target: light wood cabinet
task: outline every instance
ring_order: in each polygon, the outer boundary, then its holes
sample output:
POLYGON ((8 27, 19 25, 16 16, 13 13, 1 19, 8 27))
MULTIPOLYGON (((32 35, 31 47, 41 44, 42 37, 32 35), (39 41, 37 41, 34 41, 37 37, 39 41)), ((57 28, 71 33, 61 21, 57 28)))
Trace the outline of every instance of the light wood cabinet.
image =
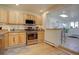
POLYGON ((38 16, 30 14, 24 13, 22 11, 12 10, 7 10, 3 8, 0 8, 0 22, 3 23, 16 24, 25 24, 25 20, 27 19, 30 20, 34 20, 37 25, 42 25, 42 16, 38 16))
POLYGON ((23 16, 24 21, 27 20, 34 20, 35 22, 35 17, 37 16, 30 14, 28 14, 24 13, 23 16))
POLYGON ((9 33, 9 46, 12 47, 13 46, 17 46, 22 45, 26 43, 26 33, 24 32, 13 32, 9 33))
POLYGON ((9 23, 12 24, 24 24, 23 15, 23 13, 21 11, 9 10, 9 23))
POLYGON ((38 25, 42 25, 43 19, 42 21, 42 16, 36 16, 35 19, 36 24, 38 25))
POLYGON ((23 14, 23 18, 25 22, 26 19, 30 20, 31 18, 30 19, 30 14, 24 13, 23 14))
POLYGON ((7 13, 8 11, 4 9, 1 9, 0 7, 0 23, 7 23, 7 19, 8 21, 7 17, 8 17, 7 13))
POLYGON ((44 31, 38 31, 38 42, 40 43, 44 42, 44 31))
POLYGON ((8 47, 9 43, 8 45, 8 34, 4 34, 3 37, 3 39, 0 39, 0 49, 4 49, 8 47))
POLYGON ((14 46, 18 44, 19 44, 19 39, 18 35, 19 37, 18 33, 9 33, 9 46, 14 46))
POLYGON ((8 41, 9 43, 8 37, 8 33, 6 33, 4 39, 4 46, 6 49, 9 45, 9 44, 8 41))
POLYGON ((19 34, 19 44, 25 44, 26 42, 26 33, 24 32, 20 33, 19 34))
POLYGON ((18 18, 18 24, 24 24, 25 22, 23 18, 23 12, 19 11, 18 18))
POLYGON ((16 11, 10 10, 9 11, 8 15, 9 13, 9 23, 12 24, 17 24, 18 22, 17 18, 19 17, 17 16, 16 15, 16 11))

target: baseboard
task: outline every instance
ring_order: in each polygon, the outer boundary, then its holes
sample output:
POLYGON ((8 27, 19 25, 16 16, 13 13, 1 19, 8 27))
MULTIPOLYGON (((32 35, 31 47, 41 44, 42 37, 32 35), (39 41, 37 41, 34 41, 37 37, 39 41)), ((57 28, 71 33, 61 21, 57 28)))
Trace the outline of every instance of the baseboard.
POLYGON ((57 45, 55 45, 55 44, 45 40, 44 42, 52 46, 57 47, 59 46, 57 45))

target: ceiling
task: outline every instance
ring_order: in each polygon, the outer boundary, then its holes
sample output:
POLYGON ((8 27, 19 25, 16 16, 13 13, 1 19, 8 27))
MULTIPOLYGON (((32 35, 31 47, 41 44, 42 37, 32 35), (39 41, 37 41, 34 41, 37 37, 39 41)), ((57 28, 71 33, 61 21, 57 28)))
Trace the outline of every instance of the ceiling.
POLYGON ((12 4, 0 4, 0 6, 10 8, 21 10, 23 10, 29 12, 36 13, 37 14, 41 14, 48 10, 49 9, 55 5, 53 4, 18 4, 20 5, 12 4))
POLYGON ((53 11, 50 11, 49 15, 53 20, 53 18, 56 19, 64 21, 79 21, 79 5, 77 4, 72 4, 66 5, 67 4, 63 5, 63 7, 53 11), (69 16, 65 18, 59 16, 62 14, 65 14, 69 16))

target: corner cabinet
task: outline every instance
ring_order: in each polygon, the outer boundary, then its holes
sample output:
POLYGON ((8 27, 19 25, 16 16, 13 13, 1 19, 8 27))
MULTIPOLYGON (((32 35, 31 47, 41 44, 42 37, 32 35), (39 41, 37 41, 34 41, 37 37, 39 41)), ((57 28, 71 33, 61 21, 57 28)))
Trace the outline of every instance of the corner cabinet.
POLYGON ((8 12, 8 11, 4 9, 1 9, 0 7, 0 23, 7 23, 8 18, 7 20, 8 16, 7 14, 8 12))

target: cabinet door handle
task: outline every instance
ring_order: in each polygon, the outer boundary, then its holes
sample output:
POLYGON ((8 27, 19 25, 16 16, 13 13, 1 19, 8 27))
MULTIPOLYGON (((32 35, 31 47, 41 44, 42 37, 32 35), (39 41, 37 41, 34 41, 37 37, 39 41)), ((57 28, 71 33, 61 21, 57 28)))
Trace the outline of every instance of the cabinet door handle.
POLYGON ((15 37, 13 37, 13 41, 15 44, 15 37))

